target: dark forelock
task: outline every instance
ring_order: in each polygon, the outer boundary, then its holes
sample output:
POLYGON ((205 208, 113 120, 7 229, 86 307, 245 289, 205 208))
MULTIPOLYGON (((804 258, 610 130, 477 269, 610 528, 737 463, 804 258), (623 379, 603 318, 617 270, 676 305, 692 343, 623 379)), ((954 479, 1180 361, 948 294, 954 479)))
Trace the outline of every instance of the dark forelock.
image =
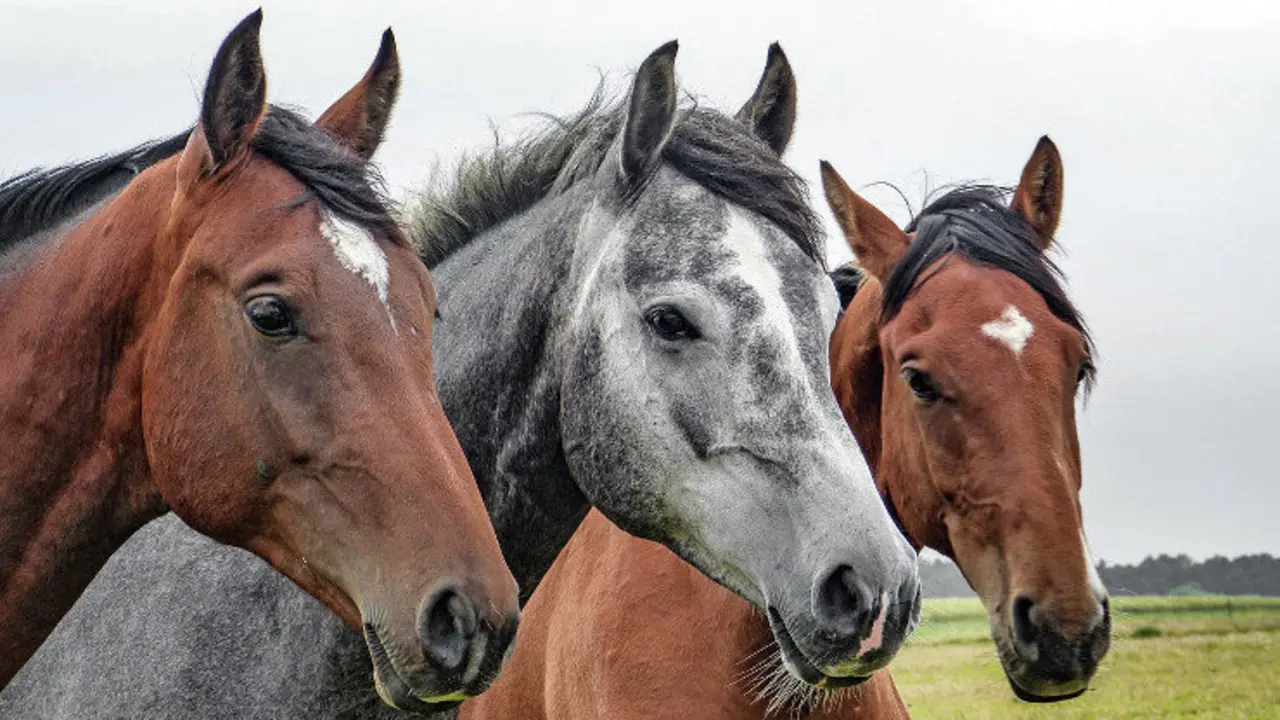
POLYGON ((1064 289, 1062 271, 1038 247, 1039 240, 1028 221, 1008 207, 1009 190, 983 184, 956 187, 928 205, 905 229, 917 234, 884 285, 882 313, 886 322, 898 313, 915 288, 930 278, 923 273, 937 262, 953 255, 958 255, 972 262, 1012 273, 1038 293, 1054 315, 1082 334, 1092 355, 1095 349, 1086 324, 1064 289))

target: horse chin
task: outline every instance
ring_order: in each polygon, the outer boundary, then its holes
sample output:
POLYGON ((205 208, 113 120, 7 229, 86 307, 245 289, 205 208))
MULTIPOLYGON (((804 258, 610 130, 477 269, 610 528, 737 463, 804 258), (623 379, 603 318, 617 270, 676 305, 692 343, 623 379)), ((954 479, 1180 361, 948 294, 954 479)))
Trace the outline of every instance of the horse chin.
POLYGON ((1081 683, 1078 688, 1067 690, 1061 694, 1039 694, 1033 693, 1023 688, 1006 669, 1005 674, 1007 680, 1016 697, 1025 702, 1043 704, 1059 702, 1076 698, 1083 694, 1088 688, 1088 683, 1081 683))
POLYGON ((826 674, 811 661, 797 645, 782 619, 781 615, 774 607, 769 607, 767 612, 770 626, 779 650, 783 664, 791 675, 807 685, 824 690, 834 690, 859 685, 870 678, 870 674, 866 675, 835 676, 826 674))
POLYGON ((461 691, 438 697, 422 697, 416 694, 411 685, 397 669, 374 625, 366 623, 364 627, 364 635, 374 669, 374 682, 377 693, 384 703, 397 710, 433 716, 454 711, 467 696, 461 691))
POLYGON ((1023 663, 1011 648, 1008 640, 1001 634, 1004 629, 996 626, 993 630, 992 636, 996 645, 1002 669, 1007 681, 1016 697, 1024 702, 1042 704, 1059 702, 1079 697, 1088 689, 1089 681, 1085 679, 1061 684, 1046 684, 1034 691, 1023 684, 1017 678, 1023 663))

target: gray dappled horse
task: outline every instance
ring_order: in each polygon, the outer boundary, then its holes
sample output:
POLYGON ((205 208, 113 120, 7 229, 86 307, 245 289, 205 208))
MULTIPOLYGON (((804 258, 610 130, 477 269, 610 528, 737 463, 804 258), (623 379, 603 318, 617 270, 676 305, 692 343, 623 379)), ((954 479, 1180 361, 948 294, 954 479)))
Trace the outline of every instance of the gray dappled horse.
MULTIPOLYGON (((629 532, 664 543, 697 568, 765 611, 789 664, 819 672, 832 686, 869 670, 857 653, 874 613, 902 619, 884 631, 887 644, 897 644, 919 616, 915 556, 887 515, 829 388, 828 340, 839 306, 821 260, 822 236, 803 184, 779 159, 794 123, 795 84, 783 54, 774 51, 759 88, 735 118, 706 108, 680 107, 674 75, 675 42, 660 47, 640 66, 627 101, 614 105, 600 100, 535 136, 463 163, 451 191, 427 193, 411 223, 438 286, 440 315, 434 338, 439 395, 476 476, 508 562, 527 598, 591 505, 629 532)), ((0 698, 0 716, 349 717, 393 712, 377 704, 362 639, 250 556, 204 542, 171 517, 143 529, 113 558, 51 640, 0 698)))

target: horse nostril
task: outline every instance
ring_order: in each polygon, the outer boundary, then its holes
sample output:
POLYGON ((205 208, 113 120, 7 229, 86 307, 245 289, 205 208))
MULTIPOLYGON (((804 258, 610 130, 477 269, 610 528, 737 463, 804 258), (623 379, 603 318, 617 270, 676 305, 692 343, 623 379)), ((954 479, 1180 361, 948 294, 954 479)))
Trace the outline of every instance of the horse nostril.
POLYGON ((1012 609, 1013 628, 1016 641, 1021 644, 1028 645, 1035 645, 1039 632, 1035 625, 1031 616, 1033 601, 1026 596, 1020 595, 1015 598, 1012 609))
POLYGON ((477 617, 472 603, 454 588, 447 587, 437 591, 423 607, 419 617, 419 633, 425 657, 447 671, 457 670, 466 662, 470 646, 477 629, 477 617))
POLYGON ((866 593, 862 590, 852 567, 844 564, 835 568, 820 585, 816 597, 816 614, 818 619, 829 631, 842 635, 851 635, 860 632, 870 614, 872 609, 866 593))

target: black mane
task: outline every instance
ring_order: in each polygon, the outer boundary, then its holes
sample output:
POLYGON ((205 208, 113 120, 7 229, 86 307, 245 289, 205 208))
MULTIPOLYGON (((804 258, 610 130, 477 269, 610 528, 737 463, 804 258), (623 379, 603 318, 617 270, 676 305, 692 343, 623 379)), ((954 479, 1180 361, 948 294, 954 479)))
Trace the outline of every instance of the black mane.
POLYGON ((376 167, 344 147, 298 112, 272 105, 263 119, 251 144, 256 152, 285 170, 312 192, 327 209, 342 218, 365 227, 381 230, 397 243, 406 243, 405 239, 390 211, 392 205, 384 190, 384 184, 376 167))
POLYGON ((863 272, 853 261, 837 268, 830 273, 830 277, 834 284, 838 294, 842 310, 847 307, 860 287, 865 276, 863 272))
POLYGON ((126 151, 52 169, 37 168, 0 182, 0 253, 23 239, 56 226, 120 190, 146 168, 175 154, 184 147, 190 129, 166 139, 148 142, 126 151))
POLYGON ((939 260, 956 254, 970 261, 1009 272, 1025 282, 1042 297, 1053 314, 1082 334, 1092 355, 1095 348, 1083 318, 1062 287, 1062 271, 1037 246, 1038 239, 1029 223, 1008 206, 1009 190, 998 187, 974 185, 955 188, 928 205, 907 227, 905 231, 918 233, 884 285, 882 313, 885 320, 891 319, 901 308, 914 289, 930 278, 921 274, 939 260))
MULTIPOLYGON (((554 197, 594 175, 605 160, 625 120, 625 103, 608 101, 599 89, 583 110, 567 118, 552 118, 545 128, 529 136, 497 145, 490 153, 462 160, 449 187, 431 187, 421 195, 409 220, 409 231, 428 266, 436 265, 478 235, 524 211, 545 198, 554 197)), ((693 107, 683 109, 661 156, 671 167, 728 202, 757 213, 784 231, 808 256, 820 264, 824 263, 824 233, 821 221, 809 204, 806 183, 783 163, 776 153, 751 133, 744 123, 715 110, 693 107)))
MULTIPOLYGON (((125 188, 141 171, 182 151, 191 129, 166 139, 147 142, 130 150, 56 168, 31 170, 0 183, 0 255, 34 234, 51 229, 125 188)), ((287 171, 312 192, 325 207, 346 220, 385 231, 395 242, 405 242, 389 211, 390 205, 376 170, 343 147, 297 112, 271 105, 251 144, 255 151, 287 171)))

